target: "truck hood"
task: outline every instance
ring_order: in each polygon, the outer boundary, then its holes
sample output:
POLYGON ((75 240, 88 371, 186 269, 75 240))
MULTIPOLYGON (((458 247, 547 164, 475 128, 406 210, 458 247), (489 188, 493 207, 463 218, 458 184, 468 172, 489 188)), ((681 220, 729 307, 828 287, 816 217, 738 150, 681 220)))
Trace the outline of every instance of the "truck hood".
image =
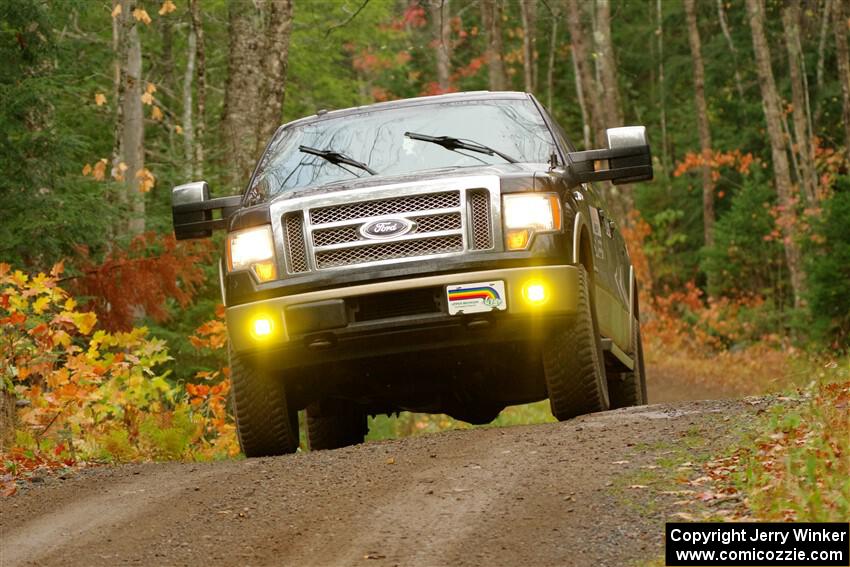
POLYGON ((455 178, 466 176, 494 175, 503 179, 530 178, 534 176, 535 172, 542 172, 548 169, 548 164, 528 163, 519 163, 513 164, 501 164, 431 169, 408 174, 392 176, 371 176, 342 181, 329 184, 306 187, 291 191, 287 191, 273 198, 269 204, 295 198, 355 189, 419 181, 426 181, 449 177, 455 178))

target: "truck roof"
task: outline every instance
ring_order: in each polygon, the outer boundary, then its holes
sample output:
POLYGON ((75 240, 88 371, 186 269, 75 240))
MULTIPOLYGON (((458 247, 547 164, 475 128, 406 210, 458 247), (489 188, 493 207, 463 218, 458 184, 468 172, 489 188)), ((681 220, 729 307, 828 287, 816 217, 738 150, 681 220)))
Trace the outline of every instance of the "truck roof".
POLYGON ((418 97, 382 102, 336 110, 325 111, 321 110, 314 114, 283 124, 280 129, 298 124, 308 123, 348 115, 381 110, 447 102, 506 99, 526 99, 531 98, 530 94, 518 91, 467 91, 428 96, 418 97))

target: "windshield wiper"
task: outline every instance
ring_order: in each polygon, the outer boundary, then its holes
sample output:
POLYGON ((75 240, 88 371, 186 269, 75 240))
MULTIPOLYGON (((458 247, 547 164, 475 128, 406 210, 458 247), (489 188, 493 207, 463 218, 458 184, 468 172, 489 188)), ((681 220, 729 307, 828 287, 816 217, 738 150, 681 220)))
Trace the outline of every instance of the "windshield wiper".
POLYGON ((348 165, 365 171, 372 175, 377 175, 377 172, 372 169, 367 165, 338 152, 331 150, 321 150, 307 146, 299 145, 299 151, 320 157, 337 166, 348 165))
POLYGON ((423 141, 433 143, 452 151, 465 150, 490 155, 496 155, 510 163, 518 163, 518 160, 510 156, 492 148, 472 141, 446 136, 440 136, 436 137, 412 132, 405 132, 405 137, 415 140, 423 141))

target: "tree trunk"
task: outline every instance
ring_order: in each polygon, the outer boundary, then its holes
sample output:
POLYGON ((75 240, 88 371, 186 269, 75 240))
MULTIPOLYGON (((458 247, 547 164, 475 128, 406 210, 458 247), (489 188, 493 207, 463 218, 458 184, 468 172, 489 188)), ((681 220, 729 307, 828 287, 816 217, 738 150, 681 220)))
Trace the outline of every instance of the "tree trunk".
POLYGON ((808 106, 802 61, 799 24, 800 18, 799 0, 789 0, 782 9, 782 17, 786 46, 788 54, 789 74, 792 88, 793 122, 800 173, 799 182, 808 203, 811 207, 816 204, 817 178, 814 162, 814 153, 812 145, 812 135, 808 125, 806 110, 808 106))
POLYGON ((125 36, 119 43, 123 44, 125 55, 121 60, 121 104, 123 117, 120 134, 120 159, 127 167, 123 174, 128 215, 126 224, 119 234, 130 236, 141 234, 145 228, 145 204, 144 195, 141 191, 139 175, 144 168, 144 123, 142 95, 142 62, 140 41, 136 21, 131 12, 134 4, 133 0, 121 0, 122 12, 119 16, 121 20, 121 33, 125 36))
POLYGON ((737 63, 737 50, 734 44, 729 28, 726 17, 724 5, 724 0, 717 0, 718 17, 722 32, 726 40, 732 55, 732 62, 734 70, 734 75, 736 87, 740 98, 744 100, 744 90, 740 74, 737 63))
POLYGON ((523 55, 524 87, 526 92, 533 93, 536 89, 536 0, 521 0, 520 7, 521 17, 523 29, 523 55))
POLYGON ((225 89, 224 116, 223 123, 227 144, 227 153, 230 162, 229 179, 232 188, 240 188, 246 182, 256 158, 255 151, 257 145, 256 126, 256 118, 259 112, 262 75, 259 53, 262 48, 262 30, 259 11, 250 4, 241 4, 231 3, 229 7, 228 27, 229 39, 228 77, 225 89))
POLYGON ((660 107, 659 111, 661 131, 661 160, 665 177, 669 179, 670 171, 668 160, 669 154, 669 149, 666 114, 666 87, 664 57, 664 34, 663 21, 662 0, 656 0, 657 34, 659 97, 659 103, 660 107))
POLYGON ((451 86, 450 82, 451 62, 451 34, 450 21, 449 0, 430 0, 429 5, 431 17, 432 34, 435 42, 437 81, 441 92, 448 92, 451 86))
POLYGON ((622 126, 624 120, 620 100, 615 57, 611 37, 610 14, 610 0, 597 0, 596 7, 597 29, 595 38, 598 49, 597 65, 600 71, 601 84, 604 98, 604 105, 606 113, 606 127, 622 126))
POLYGON ((554 76, 556 60, 558 21, 557 15, 552 13, 552 22, 550 32, 550 38, 549 53, 547 71, 547 85, 546 89, 547 95, 547 107, 551 112, 553 103, 554 93, 554 76))
MULTIPOLYGON (((609 0, 596 0, 596 23, 595 40, 597 47, 596 63, 600 78, 603 97, 604 124, 605 128, 620 126, 624 125, 624 116, 620 101, 616 63, 611 34, 610 15, 610 5, 609 0)), ((612 184, 607 188, 615 215, 624 223, 630 222, 628 214, 633 208, 633 185, 627 185, 616 186, 612 184)), ((599 133, 604 139, 597 141, 601 145, 607 145, 604 129, 599 133)))
POLYGON ((193 119, 193 90, 195 74, 195 67, 197 38, 193 27, 190 27, 188 41, 187 61, 184 75, 183 88, 183 116, 184 168, 184 178, 189 179, 194 179, 194 161, 195 157, 194 148, 194 135, 195 129, 193 119))
POLYGON ((704 241, 707 246, 712 246, 714 242, 713 228, 715 220, 713 191, 714 187, 710 162, 712 157, 712 146, 705 94, 705 75, 703 59, 701 53, 701 43, 697 21, 695 0, 684 0, 690 49, 692 58, 695 103, 701 152, 703 161, 702 172, 704 241))
POLYGON ((230 183, 237 188, 247 181, 255 163, 269 139, 280 124, 284 99, 289 42, 292 24, 292 2, 288 0, 277 0, 260 3, 259 8, 250 3, 231 3, 229 10, 229 46, 228 79, 226 84, 223 127, 230 159, 230 183))
MULTIPOLYGON (((587 106, 587 112, 590 116, 590 122, 585 121, 585 127, 592 127, 594 144, 604 144, 605 138, 605 132, 604 117, 601 108, 602 102, 597 83, 594 78, 587 48, 587 41, 583 27, 579 0, 567 0, 567 19, 571 41, 574 63, 577 68, 576 78, 577 87, 581 92, 581 98, 587 106)), ((591 143, 586 144, 590 150, 591 143)))
POLYGON ((502 13, 500 0, 482 0, 481 5, 482 17, 487 45, 486 58, 488 65, 489 87, 491 91, 501 91, 506 90, 507 86, 506 74, 503 59, 503 46, 501 22, 502 13))
POLYGON ((261 104, 263 112, 259 119, 259 134, 255 151, 255 156, 260 154, 268 141, 281 123, 285 91, 285 86, 288 57, 289 44, 292 27, 293 6, 291 0, 275 0, 267 4, 267 21, 264 72, 265 87, 261 104))
POLYGON ((795 307, 801 306, 805 289, 805 281, 800 250, 795 238, 794 226, 796 221, 795 206, 785 139, 782 126, 782 109, 773 74, 769 48, 764 28, 764 16, 761 0, 746 0, 753 40, 755 58, 763 102, 763 106, 771 148, 775 182, 780 208, 780 216, 777 222, 782 231, 786 260, 793 290, 795 307))
MULTIPOLYGON (((818 54, 816 66, 816 92, 820 95, 822 91, 825 63, 825 50, 826 44, 832 12, 832 4, 833 0, 824 0, 821 17, 818 45, 818 54)), ((819 122, 821 108, 819 97, 816 106, 814 123, 819 122)))
POLYGON ((14 442, 16 425, 16 399, 13 393, 4 389, 0 389, 0 452, 10 448, 14 442))
POLYGON ((833 2, 834 12, 833 22, 836 45, 836 53, 839 79, 841 84, 842 98, 842 117, 845 134, 845 160, 850 164, 850 52, 848 52, 847 19, 843 0, 838 0, 833 2))
POLYGON ((197 98, 197 110, 194 147, 195 151, 194 160, 194 172, 197 179, 203 179, 205 122, 206 86, 206 61, 204 33, 200 10, 200 0, 190 0, 190 7, 192 27, 196 37, 196 68, 197 84, 196 88, 197 98))

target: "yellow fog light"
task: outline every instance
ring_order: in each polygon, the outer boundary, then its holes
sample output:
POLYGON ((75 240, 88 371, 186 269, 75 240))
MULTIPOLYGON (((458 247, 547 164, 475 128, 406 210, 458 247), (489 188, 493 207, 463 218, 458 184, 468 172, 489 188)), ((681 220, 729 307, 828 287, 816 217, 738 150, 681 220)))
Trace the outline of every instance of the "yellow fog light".
POLYGON ((259 317, 254 319, 252 325, 252 329, 254 337, 260 339, 265 338, 271 335, 273 331, 273 325, 271 319, 264 317, 259 317))
POLYGON ((550 296, 547 287, 542 282, 536 281, 526 282, 523 288, 523 297, 530 305, 540 305, 546 302, 550 296))
POLYGON ((519 230, 509 230, 506 234, 506 242, 508 250, 522 250, 526 248, 529 240, 529 229, 521 229, 519 230))

